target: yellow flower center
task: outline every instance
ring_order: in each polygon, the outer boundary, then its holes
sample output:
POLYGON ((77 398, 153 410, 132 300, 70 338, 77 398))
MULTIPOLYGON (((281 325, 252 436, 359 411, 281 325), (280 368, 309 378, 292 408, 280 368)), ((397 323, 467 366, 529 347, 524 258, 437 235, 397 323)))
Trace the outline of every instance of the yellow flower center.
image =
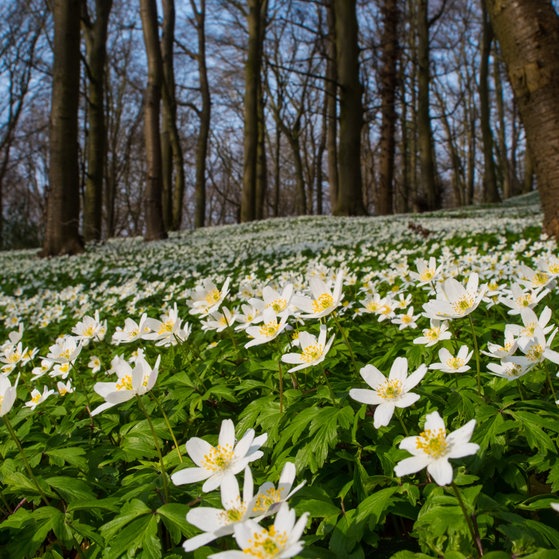
POLYGON ((218 445, 212 448, 203 458, 202 463, 202 467, 207 470, 214 472, 226 470, 233 458, 234 454, 233 449, 231 445, 218 445))
POLYGON ((0 395, 0 410, 1 410, 4 398, 5 397, 0 395))
POLYGON ((313 301, 312 305, 314 313, 319 313, 324 311, 330 308, 334 305, 334 300, 331 294, 327 293, 323 293, 313 301))
POLYGON ((465 360, 459 357, 450 357, 446 362, 447 366, 452 369, 456 370, 464 366, 465 364, 465 360))
POLYGON ((474 306, 475 300, 473 296, 467 293, 454 302, 452 306, 455 312, 460 315, 464 314, 474 306))
POLYGON ((377 312, 380 307, 380 305, 377 301, 373 300, 369 301, 368 301, 365 307, 367 311, 371 312, 372 313, 377 312))
POLYGON ((449 446, 446 437, 446 433, 445 429, 431 430, 427 429, 418 436, 416 442, 416 448, 421 449, 426 454, 435 458, 439 458, 445 455, 449 446))
POLYGON ((253 507, 253 511, 259 513, 264 513, 268 511, 271 506, 282 501, 282 496, 283 488, 279 488, 277 489, 272 487, 263 494, 258 494, 256 498, 255 503, 253 507))
POLYGON ((7 355, 6 363, 11 363, 13 364, 18 363, 22 356, 21 353, 20 353, 16 351, 16 352, 7 355))
POLYGON ((89 338, 94 336, 95 330, 94 326, 90 325, 83 330, 83 334, 81 334, 85 337, 89 337, 89 338))
POLYGON ((287 303, 287 301, 283 298, 280 297, 275 299, 266 305, 267 308, 272 308, 276 314, 277 313, 281 312, 286 309, 287 303))
POLYGON ((247 508, 246 504, 240 502, 240 499, 237 499, 238 506, 230 508, 221 512, 220 516, 226 525, 238 522, 242 520, 247 508))
POLYGON ((131 375, 124 375, 124 376, 120 378, 115 387, 117 391, 124 390, 132 390, 133 388, 131 375))
POLYGON ((529 350, 526 354, 526 357, 531 361, 536 362, 540 361, 543 355, 544 349, 541 345, 542 344, 534 344, 529 350))
POLYGON ((270 321, 271 322, 265 323, 259 328, 259 333, 264 337, 271 338, 276 335, 280 325, 278 323, 270 321))
POLYGON ((549 280, 548 275, 544 272, 536 272, 532 280, 533 285, 543 286, 547 284, 549 280))
POLYGON ((63 358, 68 359, 69 361, 71 354, 71 350, 69 349, 65 349, 60 353, 60 357, 63 358))
POLYGON ((390 315, 393 311, 392 307, 389 305, 386 304, 382 306, 380 310, 380 314, 385 315, 390 315))
POLYGON ((553 274, 559 274, 559 263, 554 263, 556 264, 551 264, 549 267, 549 271, 553 274))
POLYGON ((407 324, 413 323, 412 322, 413 320, 412 316, 408 315, 409 314, 405 314, 401 317, 402 323, 407 324))
POLYGON ((525 295, 520 296, 516 299, 517 305, 523 307, 529 307, 532 301, 532 298, 530 294, 523 294, 525 295))
POLYGON ((37 391, 35 391, 33 395, 32 393, 31 401, 36 404, 39 403, 39 402, 41 398, 41 393, 37 391))
POLYGON ((173 332, 174 325, 175 323, 173 320, 169 319, 162 323, 158 331, 159 336, 160 335, 173 332))
POLYGON ((403 391, 403 387, 402 382, 398 379, 391 379, 393 380, 388 380, 377 388, 377 392, 378 396, 384 399, 396 399, 401 395, 403 391))
POLYGON ((288 539, 287 533, 283 532, 276 533, 275 527, 273 525, 268 529, 263 529, 259 532, 254 534, 253 538, 249 539, 249 543, 250 547, 244 548, 243 553, 259 559, 273 559, 282 551, 288 539))
POLYGON ((304 362, 308 363, 312 363, 322 356, 324 349, 324 345, 316 343, 318 344, 312 344, 306 347, 301 354, 301 358, 304 362))
POLYGON ((220 291, 216 288, 214 288, 214 289, 207 293, 205 297, 205 301, 210 305, 212 305, 218 302, 221 296, 221 295, 220 291))
POLYGON ((427 269, 422 272, 419 276, 419 278, 421 282, 427 282, 432 280, 434 276, 434 271, 431 269, 427 269))
POLYGON ((438 327, 434 327, 425 331, 425 337, 432 341, 438 340, 438 339, 440 335, 440 328, 438 327))

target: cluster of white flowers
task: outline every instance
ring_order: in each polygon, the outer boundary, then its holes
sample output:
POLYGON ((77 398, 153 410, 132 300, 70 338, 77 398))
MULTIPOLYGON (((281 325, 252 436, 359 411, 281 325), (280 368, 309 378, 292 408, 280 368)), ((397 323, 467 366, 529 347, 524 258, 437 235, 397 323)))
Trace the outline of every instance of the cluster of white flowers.
POLYGON ((264 483, 255 494, 252 474, 249 464, 264 455, 260 448, 267 440, 267 434, 256 436, 254 430, 250 429, 237 441, 233 421, 227 419, 222 421, 217 445, 213 446, 201 438, 193 437, 186 442, 186 450, 196 466, 176 471, 171 477, 174 484, 179 485, 204 481, 202 491, 207 492, 220 489, 223 509, 202 506, 189 510, 186 520, 203 532, 185 541, 183 545, 185 551, 192 551, 220 537, 233 534, 240 549, 221 552, 210 555, 211 558, 232 559, 249 555, 266 559, 294 557, 302 550, 303 545, 300 540, 309 516, 306 512, 297 520, 295 513, 288 505, 287 501, 304 483, 292 488, 295 478, 295 466, 289 462, 285 464, 277 486, 270 482, 264 483), (275 518, 273 525, 265 527, 259 523, 273 514, 275 518), (244 480, 242 496, 236 476, 244 471, 244 480))

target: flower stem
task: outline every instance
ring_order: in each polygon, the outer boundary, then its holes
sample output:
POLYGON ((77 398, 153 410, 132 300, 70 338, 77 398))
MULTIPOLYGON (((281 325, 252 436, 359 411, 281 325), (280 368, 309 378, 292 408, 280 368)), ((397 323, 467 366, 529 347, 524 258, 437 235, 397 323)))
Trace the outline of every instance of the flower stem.
POLYGON ((38 482, 35 476, 27 458, 22 445, 6 415, 3 419, 9 433, 18 448, 20 454, 26 470, 30 478, 33 482, 37 489, 45 505, 49 505, 49 501, 46 495, 41 487, 38 482))
POLYGON ((357 374, 359 373, 359 368, 357 365, 356 359, 351 345, 345 331, 341 325, 336 312, 335 311, 331 314, 337 327, 340 332, 349 351, 350 356, 354 369, 357 374))
POLYGON ((395 410, 395 414, 397 417, 403 430, 405 435, 409 437, 409 433, 407 428, 405 424, 401 415, 401 409, 397 408, 395 410))
POLYGON ((280 413, 283 413, 284 408, 283 395, 283 372, 281 358, 278 361, 279 382, 279 386, 280 408, 280 413))
POLYGON ((482 397, 481 384, 481 373, 480 362, 479 349, 474 324, 470 313, 468 316, 472 332, 474 348, 474 352, 476 361, 476 367, 477 387, 478 395, 482 397))
POLYGON ((477 526, 474 516, 469 514, 465 503, 463 499, 460 490, 453 480, 451 486, 454 492, 459 503, 461 509, 464 516, 477 551, 477 557, 483 557, 484 553, 480 535, 477 526))
POLYGON ((165 504, 169 500, 169 496, 167 474, 166 469, 164 465, 163 457, 160 445, 155 430, 153 423, 142 402, 140 397, 137 393, 135 396, 139 406, 145 417, 149 425, 160 462, 162 478, 164 497, 165 504))
POLYGON ((557 401, 557 396, 554 388, 552 379, 550 373, 549 368, 546 364, 545 371, 546 369, 546 375, 548 384, 554 401, 557 401))
POLYGON ((155 402, 164 419, 166 425, 169 431, 178 454, 179 460, 181 462, 183 461, 181 451, 180 453, 180 448, 173 430, 171 426, 167 415, 161 405, 156 395, 152 392, 150 392, 151 397, 155 402))

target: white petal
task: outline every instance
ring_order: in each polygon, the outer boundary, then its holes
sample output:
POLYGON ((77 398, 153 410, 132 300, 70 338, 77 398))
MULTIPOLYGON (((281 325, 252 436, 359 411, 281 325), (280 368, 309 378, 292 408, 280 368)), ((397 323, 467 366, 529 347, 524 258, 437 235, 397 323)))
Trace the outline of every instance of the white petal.
POLYGON ((193 509, 192 509, 187 513, 186 518, 188 522, 204 532, 211 532, 224 525, 223 518, 223 510, 211 507, 198 507, 193 509))
POLYGON ((404 381, 403 385, 405 391, 408 391, 415 387, 424 377, 428 370, 427 365, 423 364, 415 371, 404 381))
POLYGON ((413 456, 402 460, 395 466, 394 471, 396 476, 400 477, 418 472, 424 468, 429 464, 429 459, 424 455, 422 456, 413 456))
POLYGON ((388 425, 392 416, 394 412, 394 404, 388 403, 386 402, 381 404, 375 409, 374 416, 374 427, 378 429, 379 427, 388 425))
POLYGON ((405 393, 401 397, 394 401, 394 405, 399 408, 405 408, 411 406, 421 397, 417 394, 413 393, 405 393))
POLYGON ((435 411, 426 415, 425 430, 429 430, 434 431, 441 430, 439 429, 445 430, 444 420, 439 415, 438 411, 435 411))
POLYGON ((212 532, 207 532, 195 536, 186 540, 183 544, 183 547, 186 552, 189 552, 197 549, 209 543, 219 537, 216 533, 212 532))
POLYGON ((171 475, 171 479, 175 485, 181 485, 191 483, 195 483, 206 479, 212 474, 206 470, 202 468, 186 468, 176 472, 171 475))
POLYGON ((198 466, 202 467, 205 457, 211 452, 214 447, 204 440, 197 437, 193 437, 186 442, 186 448, 187 452, 194 463, 198 466))
POLYGON ((360 374, 367 384, 373 388, 376 388, 380 385, 386 382, 386 378, 377 368, 372 365, 368 364, 360 370, 360 374))
POLYGON ((393 363, 389 375, 389 380, 397 379, 403 382, 406 379, 408 370, 408 363, 407 358, 403 357, 397 357, 393 363))
POLYGON ((222 421, 220 432, 218 444, 223 447, 230 444, 231 448, 235 445, 235 429, 233 421, 230 419, 226 419, 222 421))
POLYGON ((381 404, 384 400, 378 396, 376 392, 372 390, 366 389, 350 389, 349 394, 351 398, 361 403, 373 405, 381 404))
POLYGON ((427 467, 428 471, 433 478, 436 483, 441 486, 448 485, 452 482, 453 478, 453 472, 452 467, 446 458, 442 458, 430 463, 427 467))

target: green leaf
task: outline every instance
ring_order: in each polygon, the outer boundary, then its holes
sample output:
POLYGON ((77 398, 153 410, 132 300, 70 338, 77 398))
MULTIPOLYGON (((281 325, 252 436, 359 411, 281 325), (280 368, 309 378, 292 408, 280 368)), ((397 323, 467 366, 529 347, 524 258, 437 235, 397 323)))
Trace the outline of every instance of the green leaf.
POLYGON ((379 490, 362 501, 357 507, 356 522, 367 520, 369 524, 373 527, 377 525, 383 516, 386 510, 393 501, 392 497, 399 489, 398 485, 379 490))
POLYGON ((141 516, 152 514, 152 510, 142 501, 138 499, 134 499, 124 505, 120 514, 116 517, 101 527, 101 533, 108 543, 116 533, 133 520, 141 516))
POLYGON ((61 448, 46 450, 45 454, 51 458, 51 463, 58 466, 62 466, 65 462, 82 470, 86 470, 88 463, 85 454, 86 454, 84 449, 79 447, 69 447, 67 448, 61 448))
POLYGON ((168 530, 174 543, 178 543, 183 537, 190 537, 194 535, 195 531, 192 527, 186 520, 186 514, 192 508, 187 505, 176 503, 167 503, 158 508, 157 512, 168 530))
POLYGON ((59 494, 69 503, 76 501, 80 502, 85 500, 90 501, 95 501, 96 496, 86 482, 82 480, 66 476, 47 477, 46 482, 59 494))

